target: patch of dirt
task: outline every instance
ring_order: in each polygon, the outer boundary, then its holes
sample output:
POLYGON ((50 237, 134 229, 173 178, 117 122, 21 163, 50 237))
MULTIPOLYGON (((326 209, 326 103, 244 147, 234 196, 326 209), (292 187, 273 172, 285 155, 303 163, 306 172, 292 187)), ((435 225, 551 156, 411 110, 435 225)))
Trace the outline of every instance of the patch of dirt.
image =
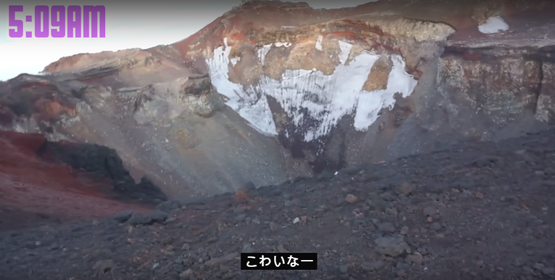
POLYGON ((157 206, 157 210, 144 215, 127 213, 100 222, 56 227, 45 226, 33 229, 0 233, 0 275, 6 279, 167 279, 553 279, 555 275, 555 195, 555 130, 497 142, 489 142, 457 144, 445 150, 402 158, 389 162, 342 170, 336 173, 322 173, 318 177, 261 188, 247 187, 235 194, 225 194, 198 201, 168 201, 157 206), (239 261, 240 252, 317 252, 319 257, 317 271, 241 271, 239 261))
POLYGON ((77 170, 56 160, 43 158, 37 153, 45 142, 44 136, 36 134, 24 134, 13 132, 0 131, 0 148, 1 152, 0 163, 0 231, 28 226, 53 221, 58 223, 88 220, 95 218, 103 218, 131 208, 139 212, 149 211, 149 207, 133 204, 119 202, 111 198, 113 182, 108 177, 93 176, 89 173, 77 170))

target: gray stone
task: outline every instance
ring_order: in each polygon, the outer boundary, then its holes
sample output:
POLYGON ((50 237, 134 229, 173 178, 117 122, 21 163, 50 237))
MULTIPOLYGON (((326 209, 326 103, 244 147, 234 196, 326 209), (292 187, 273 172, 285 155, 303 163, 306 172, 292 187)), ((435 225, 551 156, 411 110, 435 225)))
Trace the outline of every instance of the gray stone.
POLYGON ((131 218, 134 212, 131 210, 128 210, 121 212, 113 216, 112 219, 120 223, 124 223, 125 222, 131 218))
POLYGON ((379 253, 387 255, 392 257, 396 257, 404 253, 410 249, 408 245, 404 240, 403 236, 393 236, 391 237, 383 237, 375 239, 375 242, 377 246, 377 250, 379 253))
POLYGON ((143 215, 135 215, 128 220, 129 224, 134 225, 145 225, 152 224, 152 220, 149 216, 143 215))
POLYGON ((175 200, 168 200, 157 205, 156 208, 157 209, 164 212, 169 213, 174 210, 179 209, 177 208, 181 207, 181 203, 179 201, 175 200))
POLYGON ((168 217, 168 214, 160 210, 155 210, 145 215, 148 217, 155 223, 161 223, 165 221, 168 217))
POLYGON ((387 223, 382 223, 378 224, 378 228, 380 231, 389 232, 395 232, 395 226, 391 223, 385 222, 387 223))

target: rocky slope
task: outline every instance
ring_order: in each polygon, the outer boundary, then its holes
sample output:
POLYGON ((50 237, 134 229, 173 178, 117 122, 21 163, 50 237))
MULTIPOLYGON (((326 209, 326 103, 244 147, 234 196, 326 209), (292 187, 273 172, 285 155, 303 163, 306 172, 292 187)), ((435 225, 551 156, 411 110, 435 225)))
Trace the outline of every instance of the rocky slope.
POLYGON ((381 164, 349 168, 335 173, 322 173, 317 177, 270 187, 250 188, 236 194, 230 193, 195 201, 169 201, 159 205, 155 211, 145 214, 126 212, 104 220, 60 227, 44 226, 26 230, 0 233, 0 275, 3 280, 52 279, 192 279, 196 280, 231 279, 356 279, 555 279, 555 197, 552 192, 555 187, 555 130, 503 141, 456 145, 441 151, 402 158, 381 164), (239 254, 243 252, 318 252, 318 271, 240 271, 239 254))
POLYGON ((389 160, 401 156, 435 150, 460 140, 497 140, 548 127, 553 121, 554 71, 555 5, 550 1, 420 1, 382 1, 342 10, 313 10, 305 4, 251 1, 227 13, 191 37, 168 46, 66 57, 46 67, 44 76, 22 75, 0 85, 0 124, 3 130, 43 134, 48 140, 98 144, 115 150, 134 179, 149 178, 167 197, 200 197, 236 190, 246 185, 274 185, 295 178, 352 165, 389 160), (508 31, 487 35, 479 32, 479 26, 493 16, 500 16, 511 27, 508 31))

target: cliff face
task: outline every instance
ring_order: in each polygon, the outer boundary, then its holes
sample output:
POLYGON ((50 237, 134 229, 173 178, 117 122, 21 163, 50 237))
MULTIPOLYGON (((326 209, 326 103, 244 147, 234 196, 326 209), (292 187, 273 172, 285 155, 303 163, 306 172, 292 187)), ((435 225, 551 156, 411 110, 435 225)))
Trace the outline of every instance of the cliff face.
POLYGON ((335 170, 349 165, 386 160, 396 157, 434 150, 459 140, 496 140, 544 128, 553 122, 555 30, 555 5, 548 1, 449 1, 423 1, 380 1, 342 10, 313 10, 305 4, 253 1, 232 10, 189 38, 168 46, 94 54, 86 54, 63 58, 45 68, 46 76, 22 75, 0 85, 0 118, 2 129, 28 133, 42 133, 50 140, 96 143, 115 149, 135 179, 147 176, 169 196, 204 196, 234 190, 249 182, 259 185, 275 184, 299 176, 308 176, 326 169, 335 170), (482 33, 489 19, 498 16, 508 24, 509 30, 488 35, 482 33))
POLYGON ((395 18, 379 18, 372 21, 339 20, 297 29, 269 32, 257 35, 261 38, 230 42, 229 37, 224 37, 224 46, 217 47, 212 53, 206 53, 209 72, 216 90, 226 97, 226 103, 263 135, 276 136, 284 147, 288 148, 295 158, 304 158, 317 172, 327 167, 334 168, 359 160, 368 159, 369 155, 358 151, 366 146, 360 138, 386 109, 393 109, 397 98, 406 98, 412 94, 418 82, 417 77, 421 75, 415 67, 407 66, 401 50, 408 45, 412 48, 409 52, 419 53, 439 51, 438 46, 454 30, 447 25, 426 23, 395 18), (261 42, 258 48, 249 48, 249 40, 261 42), (411 26, 408 30, 396 29, 392 26, 411 26), (384 33, 381 28, 390 29, 398 34, 384 33), (349 140, 345 138, 350 132, 354 137, 349 140), (427 33, 428 29, 436 32, 427 33))

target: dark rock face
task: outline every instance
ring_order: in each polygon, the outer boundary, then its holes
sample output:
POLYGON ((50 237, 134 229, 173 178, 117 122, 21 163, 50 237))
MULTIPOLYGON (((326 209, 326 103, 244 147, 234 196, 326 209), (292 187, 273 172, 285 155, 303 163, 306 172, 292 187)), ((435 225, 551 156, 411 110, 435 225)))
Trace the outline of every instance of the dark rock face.
POLYGON ((49 154, 48 156, 65 163, 73 168, 77 170, 82 170, 96 175, 100 177, 109 178, 113 183, 113 190, 115 194, 115 199, 126 201, 141 201, 153 205, 153 206, 167 199, 166 195, 145 176, 137 184, 124 167, 121 159, 115 150, 94 144, 73 144, 45 141, 43 145, 37 151, 39 155, 49 154))
POLYGON ((496 141, 548 128, 553 122, 552 99, 555 94, 551 77, 552 63, 546 47, 493 46, 485 47, 474 47, 470 44, 466 46, 447 46, 438 58, 432 58, 427 65, 422 65, 423 74, 413 95, 397 103, 394 109, 382 115, 380 120, 382 127, 375 128, 372 138, 374 143, 388 142, 387 148, 381 144, 376 144, 376 148, 384 150, 366 150, 386 160, 405 155, 431 151, 447 147, 454 142, 465 140, 474 141, 496 141))
POLYGON ((549 89, 549 81, 544 80, 550 76, 548 58, 550 54, 539 48, 512 48, 490 47, 488 48, 447 48, 439 67, 438 91, 444 97, 444 101, 440 106, 450 114, 451 124, 463 134, 476 138, 495 139, 494 132, 513 126, 523 121, 536 119, 540 121, 553 122, 550 112, 552 106, 548 100, 553 96, 555 92, 549 89), (474 123, 473 131, 468 127, 467 122, 474 123))

